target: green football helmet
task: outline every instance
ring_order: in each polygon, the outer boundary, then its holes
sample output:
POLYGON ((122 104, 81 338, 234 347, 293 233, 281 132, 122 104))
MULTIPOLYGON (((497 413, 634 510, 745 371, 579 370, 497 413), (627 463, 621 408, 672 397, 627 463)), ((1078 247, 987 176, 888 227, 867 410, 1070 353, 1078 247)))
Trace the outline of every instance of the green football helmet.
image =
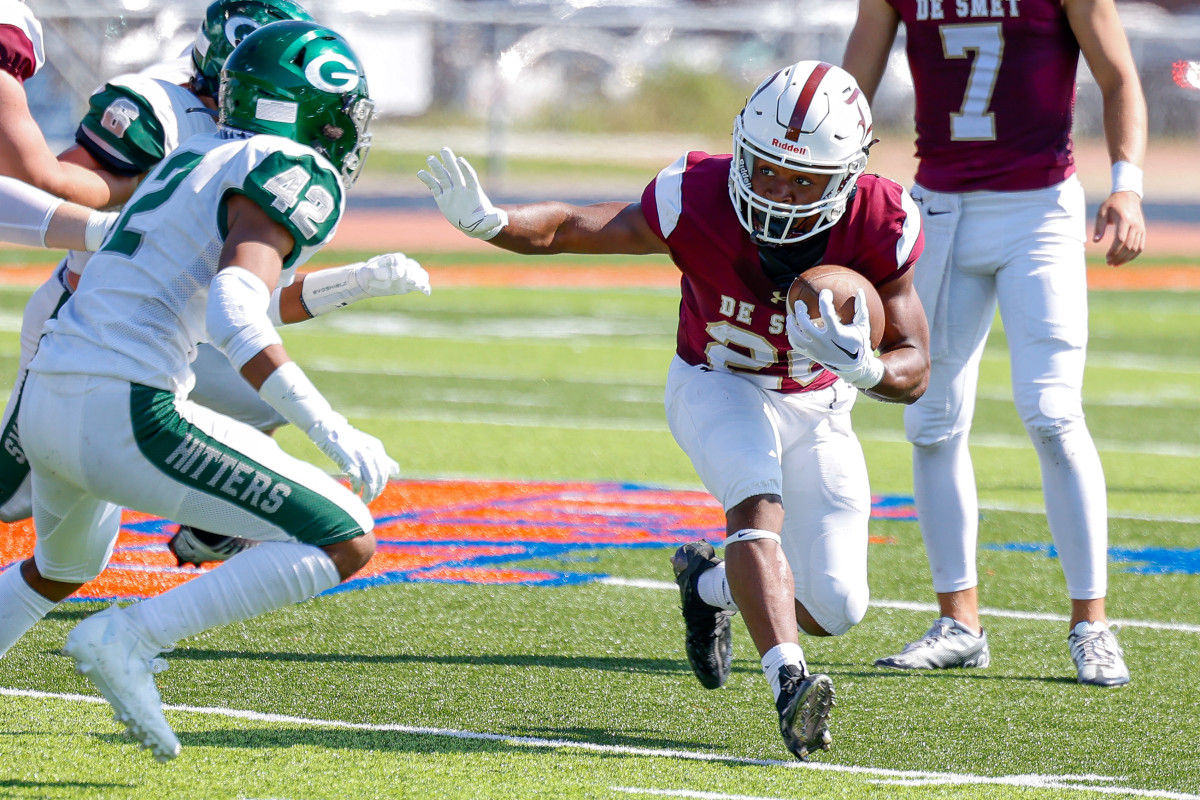
POLYGON ((344 37, 317 23, 305 21, 273 22, 249 34, 227 59, 221 78, 218 124, 250 132, 278 135, 309 146, 325 156, 340 173, 345 188, 353 184, 363 166, 371 141, 367 128, 374 113, 361 63, 344 37))
POLYGON ((219 89, 220 73, 226 60, 241 39, 257 28, 272 22, 288 20, 313 20, 303 7, 291 0, 216 0, 209 5, 201 22, 192 51, 193 74, 192 88, 196 93, 216 98, 219 89))

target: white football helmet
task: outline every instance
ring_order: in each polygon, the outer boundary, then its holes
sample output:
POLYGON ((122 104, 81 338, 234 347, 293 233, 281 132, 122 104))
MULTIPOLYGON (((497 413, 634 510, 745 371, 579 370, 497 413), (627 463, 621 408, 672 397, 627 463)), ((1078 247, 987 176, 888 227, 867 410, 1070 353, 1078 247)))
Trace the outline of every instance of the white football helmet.
POLYGON ((839 67, 819 61, 801 61, 778 72, 760 84, 733 123, 733 153, 729 181, 730 196, 742 225, 759 244, 785 245, 797 243, 833 226, 844 212, 855 183, 865 168, 872 140, 872 118, 868 103, 851 75, 839 67), (788 169, 832 176, 820 201, 798 206, 775 202, 754 192, 750 181, 755 157, 788 169), (804 220, 815 217, 815 221, 805 229, 804 220))

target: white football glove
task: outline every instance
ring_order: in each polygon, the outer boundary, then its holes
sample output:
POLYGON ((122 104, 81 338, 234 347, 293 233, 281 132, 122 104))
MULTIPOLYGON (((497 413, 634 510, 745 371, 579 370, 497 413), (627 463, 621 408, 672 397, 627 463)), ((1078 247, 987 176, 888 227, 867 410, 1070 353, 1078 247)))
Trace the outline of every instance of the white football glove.
POLYGON ((883 379, 885 369, 881 360, 875 356, 871 343, 870 319, 864 291, 860 288, 855 299, 855 312, 852 322, 848 325, 841 322, 833 306, 833 294, 826 288, 818 294, 818 306, 821 316, 820 321, 809 319, 807 315, 789 311, 786 321, 786 332, 792 348, 859 389, 871 389, 883 379))
POLYGON ((354 265, 355 269, 354 275, 359 286, 368 297, 379 297, 404 294, 414 291, 419 291, 427 297, 431 292, 430 278, 426 270, 417 262, 401 253, 390 253, 373 257, 363 264, 354 265))
MULTIPOLYGON (((305 274, 301 289, 301 301, 311 316, 316 317, 367 298, 406 294, 415 290, 428 296, 431 291, 429 275, 417 262, 400 253, 390 253, 371 258, 367 261, 339 267, 318 270, 305 274)), ((273 307, 277 308, 282 289, 277 287, 272 297, 273 307)), ((277 324, 282 324, 282 320, 272 319, 277 324)))
POLYGON ((493 205, 481 188, 475 171, 465 158, 455 156, 449 148, 442 148, 440 161, 437 155, 430 155, 427 160, 429 170, 420 170, 416 175, 431 191, 439 209, 447 219, 461 231, 471 237, 486 240, 493 239, 509 222, 507 212, 493 205))
POLYGON ((352 491, 361 494, 364 502, 369 503, 381 494, 387 485, 389 478, 399 476, 399 465, 385 453, 384 446, 380 440, 355 428, 340 414, 333 413, 320 420, 307 431, 308 437, 349 477, 352 491))

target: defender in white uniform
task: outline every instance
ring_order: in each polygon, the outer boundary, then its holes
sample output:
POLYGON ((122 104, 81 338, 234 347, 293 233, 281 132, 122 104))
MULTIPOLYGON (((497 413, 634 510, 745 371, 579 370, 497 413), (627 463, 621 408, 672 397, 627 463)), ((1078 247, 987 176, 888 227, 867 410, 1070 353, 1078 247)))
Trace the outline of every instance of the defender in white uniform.
MULTIPOLYGON (((215 133, 219 71, 241 38, 266 23, 291 19, 312 20, 305 10, 290 0, 215 0, 205 12, 189 55, 110 80, 92 95, 87 113, 77 129, 76 144, 62 154, 59 159, 114 178, 142 176, 193 135, 215 133)), ((71 294, 88 259, 88 252, 71 251, 48 281, 34 293, 24 309, 18 376, 0 422, 0 520, 11 522, 32 516, 29 466, 18 436, 16 415, 27 368, 37 348, 43 326, 71 294)), ((320 277, 300 280, 290 290, 290 298, 299 302, 301 315, 280 314, 279 323, 300 321, 366 297, 405 293, 416 288, 428 294, 427 276, 418 264, 396 253, 366 263, 322 271, 320 277)), ((197 380, 190 399, 267 433, 288 422, 235 374, 224 355, 202 343, 191 366, 197 380)), ((222 560, 254 543, 246 539, 223 537, 182 525, 169 544, 180 563, 222 560)), ((59 200, 9 183, 0 186, 0 238, 6 238, 8 215, 33 214, 44 220, 59 200)), ((128 199, 128 194, 113 193, 109 199, 118 206, 128 199)))
POLYGON ((344 188, 353 183, 368 147, 372 106, 359 60, 343 37, 309 21, 270 24, 247 36, 227 61, 222 83, 219 133, 192 138, 158 165, 135 194, 69 301, 49 323, 30 370, 17 420, 33 471, 34 515, 38 540, 33 557, 0 575, 0 654, 60 601, 103 570, 115 541, 123 506, 263 542, 186 584, 125 609, 114 606, 83 621, 69 634, 64 651, 116 709, 116 718, 161 761, 176 757, 181 746, 164 717, 153 674, 164 666, 155 656, 178 639, 294 603, 335 586, 361 568, 374 552, 373 522, 366 505, 399 469, 378 440, 357 430, 330 406, 285 351, 267 312, 273 287, 291 281, 295 269, 331 238, 344 207, 344 188), (194 350, 206 339, 217 345, 261 397, 307 434, 350 478, 352 492, 317 467, 284 453, 266 434, 189 401, 194 350))

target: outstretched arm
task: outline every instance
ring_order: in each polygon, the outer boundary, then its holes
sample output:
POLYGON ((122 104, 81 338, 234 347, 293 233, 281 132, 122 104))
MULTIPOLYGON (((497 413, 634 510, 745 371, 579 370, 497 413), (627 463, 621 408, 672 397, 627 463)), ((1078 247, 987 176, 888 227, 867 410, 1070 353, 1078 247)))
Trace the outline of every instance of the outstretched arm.
POLYGON ((1093 241, 1101 241, 1109 226, 1113 226, 1113 240, 1106 254, 1106 263, 1115 266, 1130 262, 1142 252, 1145 242, 1145 226, 1142 209, 1142 170, 1147 138, 1147 109, 1135 64, 1113 0, 1064 0, 1064 6, 1074 35, 1102 94, 1104 128, 1110 159, 1113 165, 1113 186, 1111 194, 1101 205, 1095 221, 1093 241))
POLYGON ((842 67, 853 76, 870 104, 872 103, 883 76, 900 21, 898 14, 885 0, 860 0, 857 19, 848 40, 843 59, 842 67))
POLYGON ((402 295, 416 290, 427 296, 431 293, 430 279, 426 271, 414 260, 401 253, 391 253, 373 257, 365 262, 317 270, 300 276, 287 287, 276 289, 272 294, 271 308, 272 322, 277 325, 301 322, 368 298, 402 295))
POLYGON ((527 254, 579 253, 584 254, 638 254, 669 253, 667 246, 654 232, 644 218, 639 203, 610 202, 581 206, 552 201, 501 207, 493 205, 480 185, 474 170, 466 159, 456 156, 446 147, 439 156, 429 156, 429 169, 420 171, 417 175, 430 189, 443 215, 462 232, 474 238, 483 239, 510 251, 527 254))

